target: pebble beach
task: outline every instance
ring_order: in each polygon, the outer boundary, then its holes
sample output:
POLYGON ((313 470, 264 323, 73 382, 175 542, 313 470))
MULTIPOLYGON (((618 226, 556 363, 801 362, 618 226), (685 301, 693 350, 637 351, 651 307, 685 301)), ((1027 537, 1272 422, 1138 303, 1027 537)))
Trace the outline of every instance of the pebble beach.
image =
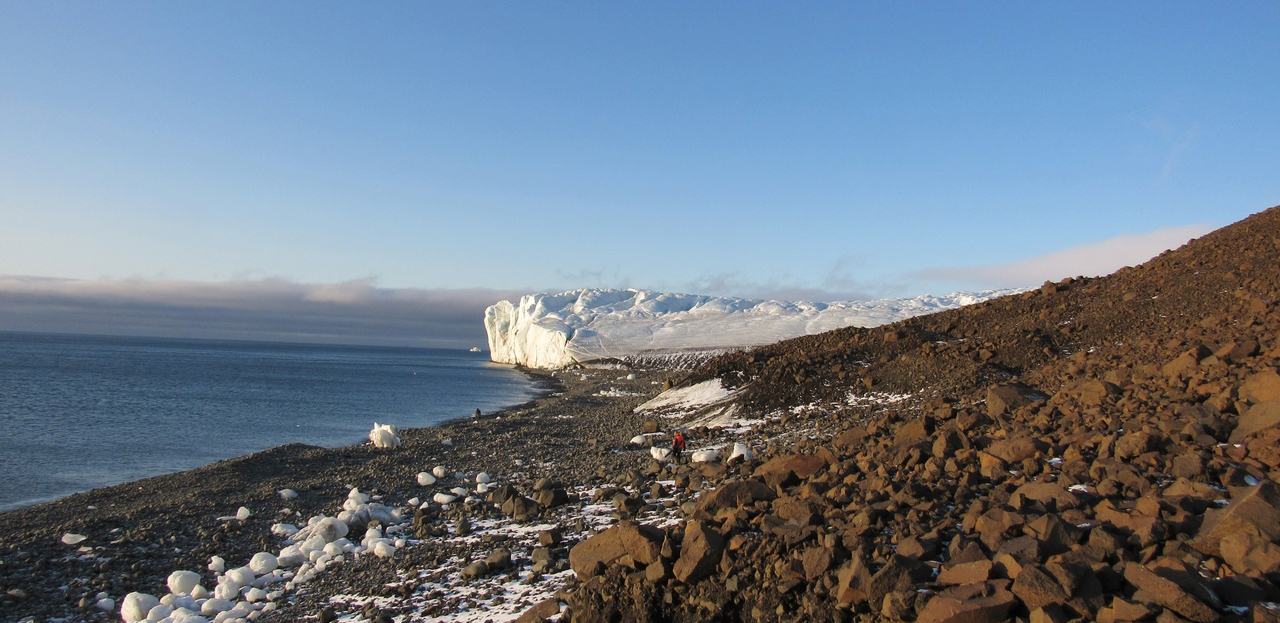
MULTIPOLYGON (((120 601, 131 592, 165 595, 168 575, 179 569, 201 573, 204 586, 212 589, 218 575, 207 568, 213 556, 221 557, 229 568, 244 565, 258 552, 279 552, 288 542, 271 529, 276 524, 305 525, 309 517, 337 514, 353 488, 386 506, 399 509, 407 522, 433 494, 461 485, 469 488, 474 501, 434 507, 430 521, 419 518, 422 538, 406 529, 407 545, 386 559, 371 555, 348 558, 295 590, 282 591, 270 609, 256 612, 254 619, 289 620, 338 616, 329 599, 335 595, 383 595, 387 584, 405 580, 407 569, 441 568, 460 575, 459 562, 471 559, 470 550, 493 550, 493 545, 479 538, 447 543, 428 534, 457 537, 459 522, 478 525, 503 519, 499 508, 475 496, 474 479, 480 473, 491 475, 494 487, 505 483, 531 495, 540 480, 576 495, 589 483, 602 482, 641 463, 647 456, 627 443, 642 428, 644 418, 632 409, 660 391, 672 372, 589 369, 531 373, 545 388, 545 396, 506 410, 464 418, 436 427, 400 431, 401 447, 379 450, 370 442, 336 449, 292 444, 178 473, 102 488, 0 515, 0 619, 43 621, 120 620, 120 601), (421 486, 415 475, 439 466, 448 475, 433 486, 421 486), (64 535, 83 535, 83 541, 64 543, 64 535), (297 492, 297 498, 282 498, 282 489, 297 492)), ((461 606, 442 593, 435 602, 415 606, 440 615, 457 614, 461 606)), ((572 522, 579 513, 548 518, 547 530, 572 522)), ((555 593, 549 584, 538 595, 555 593)))

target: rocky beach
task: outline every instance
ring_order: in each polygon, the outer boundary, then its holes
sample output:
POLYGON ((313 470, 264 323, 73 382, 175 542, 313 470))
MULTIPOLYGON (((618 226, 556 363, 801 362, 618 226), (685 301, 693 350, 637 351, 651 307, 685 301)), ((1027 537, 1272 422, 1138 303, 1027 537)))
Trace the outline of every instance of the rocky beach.
MULTIPOLYGON (((195 470, 92 491, 0 516, 0 617, 4 620, 119 620, 128 593, 167 594, 173 571, 190 570, 209 591, 237 572, 227 611, 205 613, 209 620, 726 621, 1280 621, 1280 264, 1280 208, 1272 208, 1151 260, 1102 278, 1066 278, 1027 292, 871 329, 846 328, 719 356, 692 370, 632 369, 620 365, 540 372, 550 393, 525 405, 432 428, 400 431, 400 447, 355 446, 333 449, 289 445, 195 470), (345 509, 366 514, 351 521, 347 542, 292 567, 251 565, 259 552, 279 553, 290 544, 290 530, 345 509), (676 429, 689 436, 689 450, 678 462, 664 454, 676 429)), ((191 594, 148 605, 160 619, 193 602, 191 594)))

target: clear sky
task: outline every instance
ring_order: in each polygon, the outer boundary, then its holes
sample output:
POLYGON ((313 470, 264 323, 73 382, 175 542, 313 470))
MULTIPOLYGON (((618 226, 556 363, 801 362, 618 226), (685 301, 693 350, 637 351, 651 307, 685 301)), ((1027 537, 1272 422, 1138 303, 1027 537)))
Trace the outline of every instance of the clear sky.
POLYGON ((460 320, 496 296, 581 287, 637 287, 707 294, 830 300, 919 294, 1012 285, 1113 270, 1280 202, 1280 2, 981 3, 903 2, 49 2, 0 0, 0 329, 44 330, 21 296, 115 302, 127 309, 271 306, 265 300, 398 301, 408 315, 451 300, 460 320))

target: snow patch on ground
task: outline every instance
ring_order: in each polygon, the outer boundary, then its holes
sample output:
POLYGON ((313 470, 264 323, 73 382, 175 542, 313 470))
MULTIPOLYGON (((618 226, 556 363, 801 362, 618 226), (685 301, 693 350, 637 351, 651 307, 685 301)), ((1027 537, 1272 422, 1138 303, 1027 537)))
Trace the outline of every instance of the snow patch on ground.
POLYGON ((716 378, 686 387, 670 389, 635 408, 635 413, 650 413, 668 415, 674 413, 689 413, 713 405, 725 402, 734 397, 735 392, 726 389, 720 379, 716 378))

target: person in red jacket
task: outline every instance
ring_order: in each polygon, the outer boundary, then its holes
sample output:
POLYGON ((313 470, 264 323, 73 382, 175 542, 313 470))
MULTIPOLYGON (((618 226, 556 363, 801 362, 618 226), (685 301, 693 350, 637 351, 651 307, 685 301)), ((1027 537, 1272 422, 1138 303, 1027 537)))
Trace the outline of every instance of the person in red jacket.
POLYGON ((686 441, 682 432, 676 432, 673 437, 672 444, 672 454, 674 459, 678 460, 685 449, 686 445, 686 441))

